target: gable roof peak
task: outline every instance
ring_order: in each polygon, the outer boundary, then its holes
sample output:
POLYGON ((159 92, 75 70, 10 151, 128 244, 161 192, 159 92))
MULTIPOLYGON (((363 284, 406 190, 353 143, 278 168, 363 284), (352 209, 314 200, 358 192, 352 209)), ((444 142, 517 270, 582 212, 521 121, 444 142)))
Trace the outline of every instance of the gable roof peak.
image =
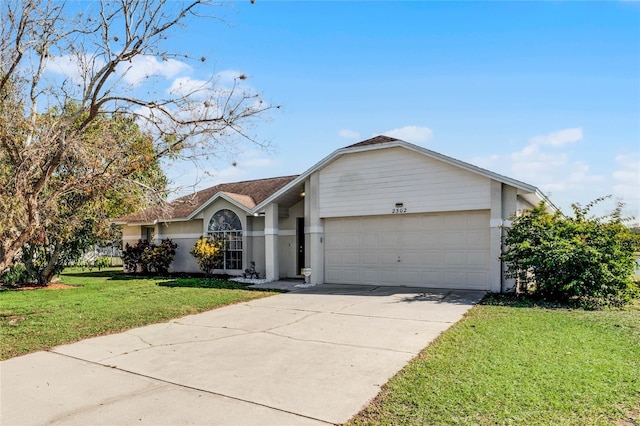
POLYGON ((396 141, 399 139, 384 135, 379 135, 369 139, 350 145, 346 147, 347 149, 357 147, 367 146, 386 143, 396 141))

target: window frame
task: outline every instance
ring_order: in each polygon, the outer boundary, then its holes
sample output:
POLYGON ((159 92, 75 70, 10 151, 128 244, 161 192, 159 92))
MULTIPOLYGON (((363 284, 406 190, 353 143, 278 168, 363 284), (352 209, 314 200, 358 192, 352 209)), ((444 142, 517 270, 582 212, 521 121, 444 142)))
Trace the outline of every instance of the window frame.
POLYGON ((223 247, 223 255, 222 270, 242 270, 243 266, 243 251, 244 251, 242 223, 239 216, 233 211, 229 209, 219 209, 211 217, 207 226, 207 236, 215 240, 222 240, 224 244, 223 247))

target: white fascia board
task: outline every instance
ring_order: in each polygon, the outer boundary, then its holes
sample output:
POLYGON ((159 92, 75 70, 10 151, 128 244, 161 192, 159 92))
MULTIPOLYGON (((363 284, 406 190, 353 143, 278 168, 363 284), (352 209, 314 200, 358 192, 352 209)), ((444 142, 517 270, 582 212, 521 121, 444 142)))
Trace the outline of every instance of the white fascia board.
POLYGON ((195 210, 188 216, 183 220, 192 220, 195 216, 201 212, 216 200, 216 199, 221 198, 227 201, 249 214, 252 210, 233 199, 222 192, 217 192, 199 207, 195 210))
POLYGON ((156 223, 163 223, 182 222, 187 222, 191 220, 192 219, 186 218, 174 218, 172 219, 157 219, 156 223))
POLYGON ((304 182, 311 174, 327 165, 343 154, 351 152, 357 152, 345 148, 341 148, 336 150, 323 159, 321 160, 296 178, 254 207, 251 211, 251 213, 257 213, 265 208, 269 204, 273 202, 281 196, 299 184, 304 182))

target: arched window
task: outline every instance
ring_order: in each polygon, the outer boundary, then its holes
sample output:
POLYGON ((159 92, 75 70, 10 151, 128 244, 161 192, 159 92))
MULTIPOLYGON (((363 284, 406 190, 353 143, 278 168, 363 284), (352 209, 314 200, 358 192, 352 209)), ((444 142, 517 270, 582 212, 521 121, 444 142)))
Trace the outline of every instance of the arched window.
POLYGON ((242 269, 242 253, 243 249, 242 238, 242 225, 238 216, 232 210, 224 209, 216 212, 212 217, 208 225, 208 236, 214 239, 224 241, 224 256, 223 269, 233 269, 237 270, 242 269))

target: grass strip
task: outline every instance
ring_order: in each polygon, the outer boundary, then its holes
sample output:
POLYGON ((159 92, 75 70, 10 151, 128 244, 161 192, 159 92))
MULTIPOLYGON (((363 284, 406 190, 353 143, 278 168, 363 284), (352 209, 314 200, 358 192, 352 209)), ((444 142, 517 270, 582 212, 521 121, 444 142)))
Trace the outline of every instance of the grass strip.
POLYGON ((431 424, 482 425, 496 424, 559 425, 640 425, 640 311, 637 307, 626 310, 589 311, 529 306, 503 300, 495 305, 479 305, 470 310, 466 317, 442 335, 385 385, 376 399, 348 424, 353 425, 427 425, 431 424))

